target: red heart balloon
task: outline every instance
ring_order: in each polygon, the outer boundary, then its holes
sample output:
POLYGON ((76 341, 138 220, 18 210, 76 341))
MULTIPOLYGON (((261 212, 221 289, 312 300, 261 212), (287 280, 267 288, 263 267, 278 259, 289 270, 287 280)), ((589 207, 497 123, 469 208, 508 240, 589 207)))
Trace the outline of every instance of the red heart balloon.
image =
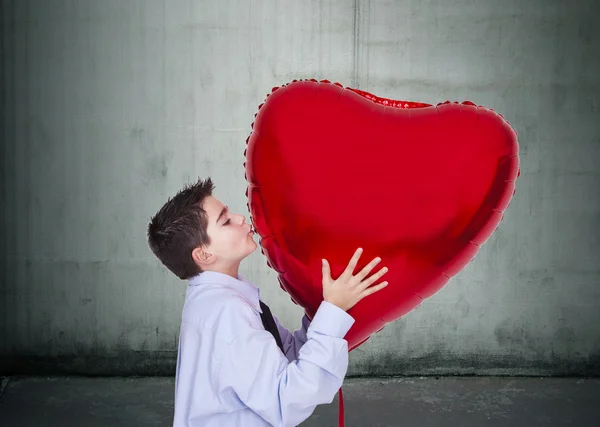
POLYGON ((369 93, 314 79, 293 82, 274 89, 256 114, 245 152, 248 206, 269 265, 277 271, 281 286, 312 320, 322 300, 322 257, 329 261, 334 279, 341 273, 358 247, 364 248, 356 273, 377 255, 383 258, 380 267, 387 266, 390 271, 381 279, 389 282, 389 286, 363 299, 348 311, 356 320, 346 337, 351 351, 389 323, 409 312, 440 289, 470 261, 499 224, 514 192, 516 178, 519 174, 518 145, 515 132, 499 114, 469 102, 432 105, 379 98, 369 93))

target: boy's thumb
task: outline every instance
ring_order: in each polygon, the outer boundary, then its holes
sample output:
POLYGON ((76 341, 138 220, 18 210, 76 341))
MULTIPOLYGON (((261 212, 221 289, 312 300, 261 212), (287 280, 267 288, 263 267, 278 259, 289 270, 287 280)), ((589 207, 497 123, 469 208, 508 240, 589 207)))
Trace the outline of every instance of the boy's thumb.
POLYGON ((322 259, 322 270, 324 278, 329 278, 329 265, 327 261, 328 260, 322 259))

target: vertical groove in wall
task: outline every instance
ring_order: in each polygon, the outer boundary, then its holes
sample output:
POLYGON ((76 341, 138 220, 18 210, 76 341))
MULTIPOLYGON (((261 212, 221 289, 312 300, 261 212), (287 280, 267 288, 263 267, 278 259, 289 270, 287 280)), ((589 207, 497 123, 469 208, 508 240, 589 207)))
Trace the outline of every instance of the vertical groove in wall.
POLYGON ((29 300, 36 285, 31 280, 33 276, 31 267, 32 255, 30 249, 32 214, 30 207, 31 188, 30 184, 31 164, 29 160, 30 156, 32 140, 32 115, 31 106, 32 77, 33 73, 30 67, 30 54, 34 37, 31 11, 33 6, 29 0, 20 4, 23 8, 17 12, 15 19, 15 27, 20 26, 19 34, 15 39, 15 107, 16 111, 15 122, 15 167, 14 180, 15 192, 14 233, 15 255, 15 284, 19 286, 18 293, 27 297, 17 302, 18 306, 13 308, 13 312, 19 311, 26 321, 25 325, 20 331, 19 343, 28 346, 33 345, 34 328, 37 318, 33 315, 35 301, 29 300))
POLYGON ((14 48, 14 17, 10 2, 6 0, 1 2, 0 11, 2 30, 2 39, 0 43, 0 56, 1 60, 0 69, 0 81, 2 85, 2 98, 0 113, 2 117, 2 141, 0 141, 0 269, 0 297, 2 301, 0 308, 2 320, 0 328, 0 355, 8 352, 9 332, 9 306, 13 304, 9 299, 10 289, 14 284, 11 278, 12 269, 8 260, 13 232, 9 224, 14 206, 14 193, 11 189, 13 173, 13 163, 11 153, 14 146, 14 130, 15 122, 14 99, 14 60, 13 56, 14 48))
POLYGON ((370 14, 371 3, 370 0, 354 0, 353 9, 353 54, 352 87, 357 88, 368 87, 369 65, 369 44, 367 43, 369 36, 370 14))
POLYGON ((360 9, 359 0, 354 0, 353 5, 353 10, 354 14, 353 19, 353 66, 351 82, 351 86, 354 88, 358 88, 358 73, 359 55, 359 51, 358 47, 359 43, 360 27, 359 29, 360 17, 360 9))
MULTIPOLYGON (((7 41, 9 30, 8 28, 7 7, 6 1, 0 1, 1 36, 0 39, 0 79, 2 98, 0 104, 0 116, 2 119, 2 130, 0 144, 0 314, 0 325, 6 325, 6 301, 8 297, 8 292, 6 281, 6 227, 5 212, 8 208, 6 191, 7 177, 6 147, 8 139, 8 127, 9 121, 7 108, 10 88, 7 75, 8 62, 7 41)), ((6 345, 6 330, 0 330, 0 354, 4 353, 6 345)))
POLYGON ((324 39, 323 32, 323 0, 319 0, 319 9, 318 32, 319 36, 318 47, 318 57, 317 72, 319 79, 323 78, 323 60, 322 62, 323 56, 323 43, 324 39))
POLYGON ((365 0, 365 4, 363 7, 363 11, 362 18, 364 22, 360 24, 363 31, 363 39, 361 45, 365 45, 365 51, 363 55, 360 56, 364 58, 363 70, 361 74, 365 82, 364 89, 368 91, 371 90, 369 86, 369 59, 370 55, 369 53, 370 45, 368 42, 370 35, 370 24, 371 4, 371 0, 365 0))

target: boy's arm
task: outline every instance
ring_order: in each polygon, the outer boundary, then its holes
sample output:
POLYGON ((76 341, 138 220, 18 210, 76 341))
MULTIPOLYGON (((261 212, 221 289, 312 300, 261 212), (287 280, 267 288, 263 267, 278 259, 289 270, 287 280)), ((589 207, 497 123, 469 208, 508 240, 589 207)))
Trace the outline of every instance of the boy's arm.
POLYGON ((284 353, 289 361, 297 360, 299 351, 307 340, 307 331, 310 325, 310 321, 305 314, 302 318, 302 324, 300 329, 294 331, 293 333, 280 323, 277 316, 273 315, 276 324, 281 337, 284 353))
POLYGON ((306 341, 298 352, 298 359, 290 363, 278 348, 273 336, 260 325, 248 322, 238 325, 236 336, 224 350, 222 359, 219 364, 217 388, 224 401, 240 402, 273 426, 295 426, 306 420, 313 412, 317 405, 331 403, 342 384, 348 368, 348 344, 344 337, 354 322, 354 318, 338 307, 323 300, 307 330, 306 341))

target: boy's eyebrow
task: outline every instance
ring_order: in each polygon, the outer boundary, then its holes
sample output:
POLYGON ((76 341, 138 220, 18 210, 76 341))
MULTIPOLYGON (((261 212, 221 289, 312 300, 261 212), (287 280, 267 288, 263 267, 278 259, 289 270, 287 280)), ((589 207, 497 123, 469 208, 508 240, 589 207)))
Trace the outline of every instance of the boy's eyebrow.
POLYGON ((218 218, 216 222, 218 223, 225 214, 227 212, 228 208, 228 206, 225 206, 221 211, 218 218))

